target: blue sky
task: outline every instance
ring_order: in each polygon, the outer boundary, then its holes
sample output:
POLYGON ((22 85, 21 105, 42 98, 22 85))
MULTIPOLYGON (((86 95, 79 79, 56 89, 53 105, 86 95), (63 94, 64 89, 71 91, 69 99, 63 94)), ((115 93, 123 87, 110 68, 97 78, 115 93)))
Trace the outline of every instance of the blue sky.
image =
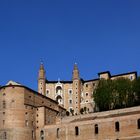
POLYGON ((82 78, 87 79, 97 78, 97 73, 108 70, 113 74, 123 73, 133 71, 138 71, 138 75, 140 72, 140 18, 140 0, 0 0, 0 58, 1 62, 0 75, 0 84, 3 85, 9 80, 13 80, 19 82, 36 90, 37 90, 37 78, 40 61, 43 59, 46 71, 46 77, 50 80, 56 80, 59 78, 62 80, 71 80, 73 65, 76 61, 80 70, 80 74, 82 78))

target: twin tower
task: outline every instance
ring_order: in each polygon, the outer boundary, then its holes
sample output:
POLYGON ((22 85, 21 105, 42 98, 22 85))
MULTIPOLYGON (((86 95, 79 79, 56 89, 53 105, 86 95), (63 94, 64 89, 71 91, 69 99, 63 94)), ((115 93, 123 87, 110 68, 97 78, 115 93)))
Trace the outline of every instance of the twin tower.
POLYGON ((45 74, 45 70, 43 64, 41 64, 40 67, 38 81, 38 92, 58 102, 58 103, 69 111, 73 111, 74 114, 79 114, 81 111, 81 109, 85 111, 87 112, 85 113, 92 112, 95 110, 95 104, 93 98, 93 92, 98 84, 99 80, 103 78, 104 79, 109 79, 113 80, 117 78, 122 78, 120 77, 131 79, 129 80, 133 80, 137 78, 137 72, 132 72, 114 75, 112 76, 109 71, 98 73, 99 78, 98 79, 84 80, 80 78, 78 69, 77 64, 74 65, 73 72, 72 80, 70 81, 51 81, 47 80, 45 74))
POLYGON ((85 81, 84 80, 80 78, 78 69, 77 64, 74 64, 72 80, 70 81, 50 81, 46 79, 44 65, 41 63, 39 71, 38 80, 38 92, 43 95, 48 97, 58 102, 58 103, 69 111, 73 111, 74 114, 79 114, 81 109, 82 108, 86 108, 86 111, 89 112, 93 112, 94 104, 92 96, 95 84, 96 84, 97 80, 93 80, 85 81))

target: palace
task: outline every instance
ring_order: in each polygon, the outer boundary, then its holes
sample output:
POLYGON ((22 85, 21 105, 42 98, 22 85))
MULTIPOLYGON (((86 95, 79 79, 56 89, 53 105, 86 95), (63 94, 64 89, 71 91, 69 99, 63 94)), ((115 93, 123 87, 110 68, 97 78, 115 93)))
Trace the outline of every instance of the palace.
POLYGON ((70 81, 50 81, 46 79, 45 70, 43 64, 40 65, 38 80, 38 92, 16 82, 10 81, 5 85, 0 87, 0 140, 140 140, 140 106, 122 109, 100 112, 93 112, 96 110, 95 105, 92 94, 98 83, 101 78, 108 79, 115 79, 121 77, 129 78, 131 80, 137 79, 137 73, 135 72, 126 73, 118 75, 111 76, 110 72, 103 72, 98 74, 99 78, 98 79, 84 80, 80 78, 79 71, 76 63, 74 66, 72 80, 70 81), (80 114, 80 109, 86 107, 87 109, 85 114, 80 114), (75 114, 67 116, 65 112, 73 110, 75 114))
POLYGON ((79 114, 81 108, 86 108, 86 112, 88 112, 90 113, 95 111, 95 104, 93 100, 93 92, 96 87, 97 86, 99 81, 101 78, 108 79, 114 79, 122 77, 128 78, 131 80, 133 80, 137 78, 137 72, 133 72, 116 75, 111 76, 110 72, 109 71, 98 73, 99 78, 97 79, 83 80, 80 76, 77 64, 74 64, 74 66, 72 76, 72 80, 70 81, 50 81, 46 79, 45 70, 43 64, 40 65, 40 66, 38 78, 38 92, 58 102, 59 104, 60 105, 65 108, 66 108, 70 113, 72 109, 74 112, 74 114, 79 114))

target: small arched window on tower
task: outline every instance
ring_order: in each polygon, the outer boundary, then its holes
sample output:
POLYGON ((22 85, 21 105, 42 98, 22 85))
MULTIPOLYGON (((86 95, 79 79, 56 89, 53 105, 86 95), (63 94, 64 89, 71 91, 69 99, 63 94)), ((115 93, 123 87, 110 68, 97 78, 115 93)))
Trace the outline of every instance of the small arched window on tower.
POLYGON ((115 122, 115 131, 118 132, 120 131, 120 127, 119 122, 115 122))
POLYGON ((95 124, 95 134, 98 134, 98 124, 95 124))
POLYGON ((79 134, 79 129, 77 125, 75 128, 75 135, 78 136, 79 134))
POLYGON ((62 87, 61 86, 57 86, 56 89, 56 94, 60 95, 62 92, 62 87))
POLYGON ((58 127, 57 129, 57 138, 59 138, 59 133, 60 129, 58 127))
POLYGON ((46 90, 46 96, 50 95, 49 94, 49 90, 46 90))
POLYGON ((6 101, 4 99, 3 104, 3 109, 7 108, 6 107, 6 101))
POLYGON ((138 119, 137 122, 137 128, 140 129, 140 119, 138 119))

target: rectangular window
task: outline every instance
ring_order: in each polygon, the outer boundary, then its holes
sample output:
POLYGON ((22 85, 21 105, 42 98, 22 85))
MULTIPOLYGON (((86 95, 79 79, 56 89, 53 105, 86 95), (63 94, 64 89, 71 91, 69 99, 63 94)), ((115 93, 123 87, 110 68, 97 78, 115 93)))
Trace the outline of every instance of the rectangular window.
POLYGON ((3 109, 7 108, 6 107, 6 103, 7 102, 3 101, 3 109))
POLYGON ((32 139, 34 139, 34 131, 32 129, 32 139))
POLYGON ((76 125, 75 130, 75 135, 78 136, 79 134, 79 129, 76 125))
POLYGON ((70 99, 69 102, 69 104, 72 104, 72 99, 70 99))
POLYGON ((57 128, 57 138, 59 138, 59 128, 57 128))
POLYGON ((120 129, 119 122, 115 122, 115 131, 118 132, 119 132, 120 129))
POLYGON ((95 124, 95 134, 98 134, 98 124, 95 124))

